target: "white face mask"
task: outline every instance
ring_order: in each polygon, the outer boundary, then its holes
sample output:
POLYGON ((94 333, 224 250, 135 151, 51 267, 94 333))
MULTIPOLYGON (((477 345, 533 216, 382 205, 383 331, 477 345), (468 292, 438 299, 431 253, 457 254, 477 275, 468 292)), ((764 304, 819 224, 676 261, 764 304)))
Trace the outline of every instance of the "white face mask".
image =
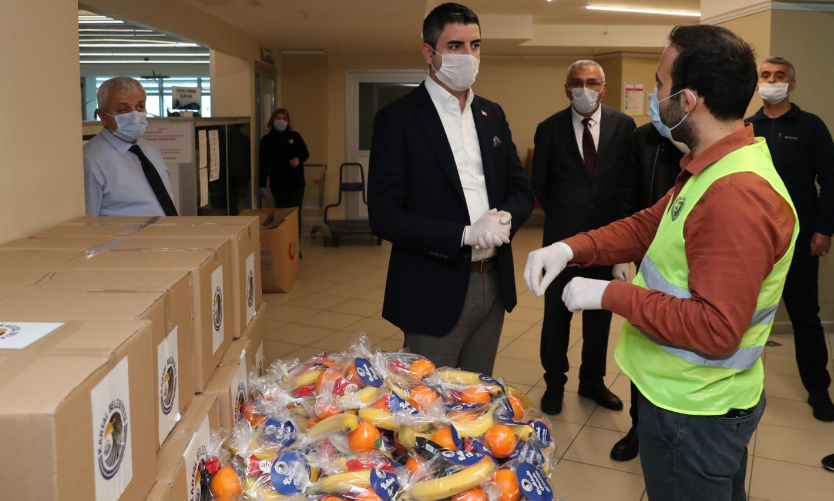
POLYGON ((572 105, 577 112, 581 114, 588 114, 594 112, 598 106, 599 92, 584 87, 582 88, 575 88, 571 89, 573 98, 572 101, 572 105))
POLYGON ((480 60, 472 55, 466 54, 441 54, 432 49, 435 53, 442 58, 442 65, 439 70, 432 67, 435 70, 438 80, 451 89, 458 92, 464 91, 470 88, 474 83, 479 70, 480 60))
POLYGON ((274 121, 274 128, 280 132, 282 132, 286 130, 288 126, 288 122, 285 120, 279 119, 274 121))
POLYGON ((759 94, 762 99, 769 104, 777 104, 785 100, 788 96, 789 83, 761 83, 759 86, 759 94))

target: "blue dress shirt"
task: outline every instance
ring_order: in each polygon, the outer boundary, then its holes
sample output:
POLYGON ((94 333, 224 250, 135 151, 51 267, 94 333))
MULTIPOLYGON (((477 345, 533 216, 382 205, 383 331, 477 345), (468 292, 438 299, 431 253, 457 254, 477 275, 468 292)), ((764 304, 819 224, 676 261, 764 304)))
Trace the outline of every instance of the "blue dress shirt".
MULTIPOLYGON (((85 144, 83 148, 86 216, 165 216, 164 211, 156 197, 144 173, 139 159, 135 154, 128 151, 132 144, 116 137, 106 127, 101 132, 85 144)), ((148 141, 141 139, 136 142, 157 170, 169 194, 173 197, 169 179, 169 171, 159 150, 148 141)))

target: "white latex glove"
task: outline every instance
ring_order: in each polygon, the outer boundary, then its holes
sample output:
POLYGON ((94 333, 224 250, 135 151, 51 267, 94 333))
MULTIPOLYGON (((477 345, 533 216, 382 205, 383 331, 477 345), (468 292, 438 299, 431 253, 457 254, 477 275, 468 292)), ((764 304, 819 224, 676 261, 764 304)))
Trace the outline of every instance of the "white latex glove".
POLYGON ((541 297, 552 282, 564 269, 573 257, 572 249, 566 244, 562 242, 557 243, 530 253, 528 259, 524 272, 524 278, 529 290, 534 293, 537 297, 541 297), (542 280, 541 275, 544 269, 545 274, 542 280))
POLYGON ((563 292, 562 299, 569 311, 574 312, 582 310, 597 310, 602 309, 602 298, 605 290, 611 281, 597 280, 578 277, 571 280, 565 288, 563 292))
POLYGON ((480 249, 487 249, 504 245, 510 243, 510 225, 501 222, 507 219, 508 213, 504 212, 500 212, 496 209, 493 209, 483 214, 473 225, 469 226, 465 233, 464 244, 480 249))
POLYGON ((612 272, 614 279, 619 280, 625 283, 631 283, 630 272, 630 263, 622 263, 620 264, 614 265, 612 272))

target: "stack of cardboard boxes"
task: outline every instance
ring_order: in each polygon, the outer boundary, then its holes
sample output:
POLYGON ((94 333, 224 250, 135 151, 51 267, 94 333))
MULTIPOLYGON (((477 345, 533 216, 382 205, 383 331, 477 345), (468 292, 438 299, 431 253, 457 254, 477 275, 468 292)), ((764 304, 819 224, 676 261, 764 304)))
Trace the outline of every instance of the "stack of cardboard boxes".
POLYGON ((199 500, 207 485, 199 464, 204 453, 212 448, 211 433, 235 425, 247 400, 249 374, 263 374, 264 306, 261 295, 261 231, 258 216, 184 218, 81 218, 26 238, 0 245, 0 442, 11 461, 0 472, 0 484, 8 495, 22 499, 117 501, 199 500))

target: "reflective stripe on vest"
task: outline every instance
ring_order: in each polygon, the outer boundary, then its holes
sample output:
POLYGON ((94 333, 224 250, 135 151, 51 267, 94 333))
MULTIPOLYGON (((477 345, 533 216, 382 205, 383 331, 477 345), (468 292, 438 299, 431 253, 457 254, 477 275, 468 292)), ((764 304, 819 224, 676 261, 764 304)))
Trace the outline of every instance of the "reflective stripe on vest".
MULTIPOLYGON (((729 353, 720 355, 710 355, 694 350, 673 346, 658 339, 641 329, 637 329, 645 336, 667 352, 695 364, 720 367, 739 370, 747 370, 754 366, 764 350, 764 346, 746 347, 739 347, 729 353)), ((681 299, 687 299, 691 297, 691 292, 668 282, 653 263, 648 254, 643 257, 639 271, 649 289, 656 290, 681 299)), ((769 324, 774 320, 779 304, 754 312, 750 327, 760 324, 769 324)))

